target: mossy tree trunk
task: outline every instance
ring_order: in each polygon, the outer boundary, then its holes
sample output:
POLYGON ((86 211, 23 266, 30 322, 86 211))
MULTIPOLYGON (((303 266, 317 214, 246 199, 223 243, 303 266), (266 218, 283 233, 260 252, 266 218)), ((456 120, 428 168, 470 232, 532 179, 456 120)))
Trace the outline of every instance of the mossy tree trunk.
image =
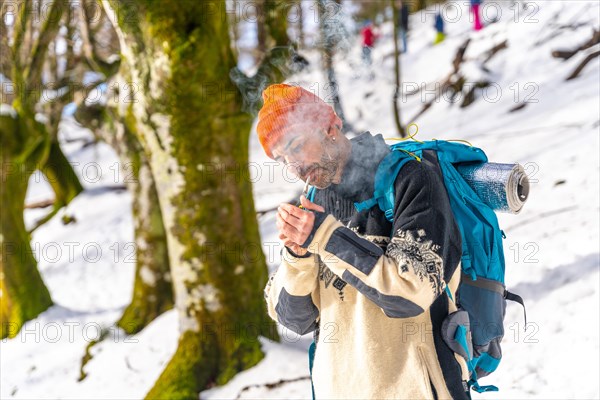
POLYGON ((260 242, 250 182, 247 175, 250 116, 241 112, 242 99, 228 76, 235 63, 230 46, 224 2, 135 1, 127 3, 104 1, 109 14, 118 9, 117 29, 127 66, 133 81, 141 87, 134 102, 120 111, 127 121, 132 121, 149 162, 155 180, 167 237, 168 249, 181 333, 178 349, 147 397, 177 399, 196 398, 199 391, 213 384, 224 384, 238 372, 256 364, 263 356, 257 336, 274 336, 273 325, 266 316, 262 290, 267 278, 267 270, 260 242))
POLYGON ((173 292, 166 237, 157 191, 148 161, 144 154, 139 143, 131 132, 126 132, 127 152, 121 156, 121 160, 129 160, 125 165, 125 182, 132 194, 132 203, 136 256, 136 266, 132 300, 125 310, 117 324, 129 334, 133 334, 140 331, 161 314, 173 307, 173 292))
POLYGON ((257 23, 257 40, 258 42, 257 49, 261 54, 265 54, 268 50, 276 46, 285 46, 289 44, 289 38, 287 34, 288 20, 288 15, 290 4, 284 0, 259 0, 255 2, 257 15, 256 17, 257 23))
MULTIPOLYGON (((11 112, 0 114, 0 164, 2 171, 0 186, 1 195, 0 214, 0 241, 2 253, 0 259, 0 334, 2 338, 16 336, 24 322, 35 317, 52 305, 52 300, 37 268, 37 262, 30 247, 30 234, 26 231, 23 216, 25 199, 29 178, 34 170, 45 163, 48 157, 51 145, 51 137, 46 126, 38 122, 35 117, 36 105, 40 100, 36 93, 42 84, 42 72, 49 45, 58 33, 66 3, 58 0, 53 2, 46 18, 41 24, 33 22, 33 2, 27 0, 19 8, 14 23, 12 48, 5 44, 0 47, 3 53, 10 52, 10 54, 1 54, 2 58, 10 57, 8 63, 2 65, 3 73, 8 73, 8 78, 15 88, 11 112)), ((1 31, 7 32, 5 25, 1 31)))
POLYGON ((267 40, 267 36, 265 6, 265 0, 256 0, 254 3, 256 11, 257 44, 256 49, 261 55, 265 53, 268 47, 267 40))
POLYGON ((52 305, 52 300, 37 268, 37 263, 30 246, 30 236, 26 230, 23 217, 25 197, 29 179, 38 162, 47 157, 48 147, 42 125, 37 123, 31 118, 22 118, 16 111, 14 115, 6 114, 0 116, 0 163, 2 170, 0 185, 0 244, 1 248, 0 267, 0 338, 15 337, 24 323, 38 315, 52 305))
POLYGON ((288 23, 288 15, 290 8, 290 2, 283 0, 267 0, 264 6, 264 11, 265 15, 264 22, 267 28, 270 39, 272 41, 271 46, 285 46, 289 44, 289 37, 287 33, 288 23))
POLYGON ((392 11, 393 30, 394 56, 395 63, 394 67, 395 85, 392 103, 396 128, 398 133, 401 137, 405 137, 406 133, 401 121, 400 104, 399 106, 398 100, 401 94, 401 89, 400 85, 401 81, 401 55, 398 42, 398 34, 399 34, 397 21, 399 20, 398 11, 396 0, 390 0, 392 11))
MULTIPOLYGON (((65 105, 71 101, 77 81, 76 60, 73 49, 74 28, 70 22, 73 11, 66 0, 57 0, 51 3, 51 8, 44 10, 44 18, 37 20, 36 16, 41 15, 41 5, 27 0, 20 5, 16 22, 12 27, 14 38, 11 49, 6 42, 0 48, 5 54, 1 54, 4 60, 2 71, 14 87, 9 100, 18 111, 20 120, 31 119, 25 126, 35 126, 40 125, 34 117, 38 113, 44 117, 44 128, 40 135, 45 135, 44 143, 48 146, 47 157, 39 160, 39 164, 34 165, 34 169, 40 169, 46 176, 55 194, 53 210, 37 222, 32 230, 37 228, 52 218, 58 210, 69 203, 83 188, 71 165, 63 153, 58 142, 58 133, 59 125, 65 105), (61 35, 66 45, 66 50, 58 51, 57 37, 61 26, 66 28, 66 34, 61 35), (55 96, 43 91, 48 88, 63 93, 55 96), (37 10, 33 10, 34 4, 37 10)), ((0 24, 4 39, 9 31, 3 20, 0 24)))
MULTIPOLYGON (((173 307, 173 295, 165 231, 154 179, 150 169, 149 162, 135 133, 135 121, 130 118, 121 118, 111 101, 106 104, 86 104, 83 98, 78 103, 74 118, 93 131, 96 136, 110 145, 116 152, 120 161, 120 168, 124 182, 132 197, 136 262, 132 299, 117 324, 130 335, 139 332, 163 312, 173 307)), ((89 12, 92 8, 92 0, 83 0, 79 24, 83 53, 88 64, 94 69, 102 73, 107 90, 106 98, 127 101, 135 100, 122 97, 117 89, 132 84, 130 77, 118 73, 120 65, 119 46, 112 42, 119 42, 115 29, 107 29, 104 34, 112 44, 112 51, 108 52, 106 46, 100 47, 98 37, 93 36, 95 31, 93 24, 108 23, 107 13, 101 13, 101 19, 89 12)))
POLYGON ((304 20, 304 14, 302 4, 302 0, 298 0, 297 2, 298 16, 297 14, 298 24, 298 49, 302 49, 305 47, 305 43, 304 20))
MULTIPOLYGON (((173 293, 165 229, 155 184, 148 160, 138 139, 134 133, 135 121, 114 115, 115 110, 101 105, 87 106, 81 103, 74 116, 79 122, 93 130, 95 135, 110 145, 118 154, 124 182, 132 196, 132 208, 136 256, 135 276, 132 299, 117 324, 129 334, 138 333, 158 316, 173 307, 173 293), (126 122, 134 124, 129 127, 126 122)), ((116 76, 114 82, 126 81, 122 76, 116 76)), ((109 92, 108 97, 114 95, 109 92)))

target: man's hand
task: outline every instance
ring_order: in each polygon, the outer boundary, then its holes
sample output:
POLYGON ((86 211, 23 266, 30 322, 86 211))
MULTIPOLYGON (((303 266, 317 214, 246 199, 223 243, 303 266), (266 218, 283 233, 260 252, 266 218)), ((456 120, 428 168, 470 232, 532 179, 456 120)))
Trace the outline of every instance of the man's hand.
POLYGON ((279 237, 288 248, 298 255, 303 255, 307 252, 304 248, 300 247, 308 238, 314 226, 315 216, 310 210, 324 212, 324 208, 308 200, 305 196, 301 196, 301 204, 304 209, 285 203, 279 205, 277 217, 277 226, 280 233, 279 237))
POLYGON ((308 251, 289 239, 284 235, 280 233, 279 238, 287 248, 293 252, 293 255, 299 256, 303 256, 307 254, 309 252, 308 251))

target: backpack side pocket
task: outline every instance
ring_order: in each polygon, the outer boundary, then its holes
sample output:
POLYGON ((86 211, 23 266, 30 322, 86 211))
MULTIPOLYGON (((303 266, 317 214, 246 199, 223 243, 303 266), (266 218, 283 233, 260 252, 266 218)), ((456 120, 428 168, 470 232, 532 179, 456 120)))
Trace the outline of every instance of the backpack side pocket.
POLYGON ((504 332, 503 322, 506 308, 505 287, 501 282, 480 277, 475 280, 463 274, 458 296, 461 308, 468 311, 472 336, 473 354, 473 364, 478 378, 485 377, 496 369, 502 356, 500 345, 504 332))
POLYGON ((469 363, 473 356, 473 348, 470 331, 470 322, 468 313, 463 310, 458 310, 448 315, 444 320, 441 327, 441 334, 444 341, 454 352, 462 356, 469 363), (460 339, 464 333, 464 341, 460 339))

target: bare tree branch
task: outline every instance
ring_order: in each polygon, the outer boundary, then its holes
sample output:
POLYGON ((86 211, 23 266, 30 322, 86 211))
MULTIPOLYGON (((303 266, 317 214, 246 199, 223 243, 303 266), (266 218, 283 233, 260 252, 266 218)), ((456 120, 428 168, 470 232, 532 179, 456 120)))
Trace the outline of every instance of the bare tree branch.
POLYGON ((19 79, 20 74, 16 74, 22 68, 21 49, 27 28, 27 18, 29 14, 30 16, 32 3, 29 1, 25 1, 14 4, 18 10, 17 16, 14 23, 14 37, 12 49, 13 67, 13 72, 12 77, 14 82, 21 83, 22 79, 19 79))
POLYGON ((0 18, 0 73, 12 80, 12 73, 11 50, 9 44, 9 32, 6 23, 6 15, 10 9, 5 5, 3 0, 0 4, 1 11, 0 18))
POLYGON ((560 58, 565 60, 569 59, 580 51, 587 49, 599 43, 600 43, 600 30, 594 30, 592 37, 587 41, 581 45, 572 50, 554 50, 551 55, 556 58, 560 58))
POLYGON ((575 78, 579 76, 579 75, 586 65, 595 58, 599 56, 600 56, 600 51, 596 51, 588 55, 575 69, 566 79, 567 81, 575 78))
POLYGON ((25 69, 24 76, 28 89, 31 89, 40 83, 43 63, 50 43, 56 36, 60 27, 60 23, 65 7, 68 7, 68 3, 64 0, 55 0, 52 4, 51 9, 39 33, 32 50, 32 55, 30 64, 25 69))
POLYGON ((90 67, 92 69, 103 74, 108 79, 117 72, 120 63, 119 59, 110 63, 102 59, 99 55, 97 49, 97 43, 94 37, 94 31, 90 24, 90 16, 88 12, 87 1, 83 0, 83 4, 81 16, 79 19, 79 30, 81 34, 82 42, 82 48, 86 61, 90 67))

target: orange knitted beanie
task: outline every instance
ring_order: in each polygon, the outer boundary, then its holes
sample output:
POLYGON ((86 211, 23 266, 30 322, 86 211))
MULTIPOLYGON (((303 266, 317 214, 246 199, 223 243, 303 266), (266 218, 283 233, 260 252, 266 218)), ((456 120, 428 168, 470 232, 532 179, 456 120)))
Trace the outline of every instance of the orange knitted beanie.
POLYGON ((265 152, 269 157, 273 158, 271 148, 284 136, 291 133, 302 134, 319 129, 327 129, 333 124, 342 127, 342 122, 331 106, 312 93, 300 87, 283 84, 275 84, 266 88, 263 93, 264 104, 258 114, 257 134, 260 142, 265 152))

